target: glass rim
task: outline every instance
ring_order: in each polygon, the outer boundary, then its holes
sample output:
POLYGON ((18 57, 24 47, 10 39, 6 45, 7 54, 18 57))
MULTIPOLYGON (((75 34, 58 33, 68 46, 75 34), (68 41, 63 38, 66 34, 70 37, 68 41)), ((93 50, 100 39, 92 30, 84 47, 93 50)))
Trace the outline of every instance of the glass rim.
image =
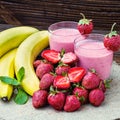
MULTIPOLYGON (((50 29, 50 28, 55 25, 59 24, 68 23, 76 24, 77 26, 78 22, 72 21, 59 21, 61 22, 57 22, 52 24, 48 27, 48 32, 56 36, 61 36, 68 37, 69 36, 80 35, 78 34, 82 35, 79 33, 71 35, 58 35, 52 32, 55 31, 50 29)), ((73 29, 77 30, 77 27, 75 28, 70 27, 72 28, 69 27, 62 27, 65 28, 73 29)), ((61 29, 63 28, 58 28, 61 29)), ((56 30, 57 30, 57 29, 56 28, 56 30)))
MULTIPOLYGON (((101 40, 97 39, 99 40, 95 39, 93 40, 91 37, 88 41, 87 38, 93 36, 94 35, 98 36, 102 36, 104 39, 104 34, 92 33, 90 34, 86 34, 84 38, 83 37, 81 41, 79 37, 79 35, 76 39, 75 37, 74 44, 74 48, 75 50, 77 45, 76 45, 78 42, 82 43, 89 42, 97 42, 95 41, 99 42, 103 42, 104 41, 102 40, 101 40), (87 36, 87 37, 86 38, 86 36, 87 36)), ((109 51, 110 51, 112 50, 108 50, 104 45, 104 43, 103 43, 103 47, 101 48, 92 48, 94 49, 89 48, 85 48, 81 46, 81 49, 92 50, 101 50, 105 49, 109 51)), ((79 44, 79 46, 80 46, 80 45, 79 44)))

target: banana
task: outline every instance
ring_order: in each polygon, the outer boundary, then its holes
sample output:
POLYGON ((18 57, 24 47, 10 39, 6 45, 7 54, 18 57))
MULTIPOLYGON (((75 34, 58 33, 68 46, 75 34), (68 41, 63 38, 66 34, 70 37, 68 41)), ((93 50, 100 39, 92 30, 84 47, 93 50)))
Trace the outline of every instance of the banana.
POLYGON ((14 48, 17 48, 24 39, 25 39, 30 35, 36 32, 38 32, 38 29, 34 28, 35 27, 23 26, 18 26, 20 27, 16 27, 10 28, 1 32, 0 33, 0 57, 2 56, 10 50, 14 48))
MULTIPOLYGON (((12 50, 7 53, 2 57, 0 59, 0 76, 8 76, 13 78, 14 76, 14 60, 16 52, 17 49, 14 49, 12 50)), ((10 100, 13 90, 13 86, 6 84, 1 81, 0 82, 0 98, 2 98, 4 100, 10 100)))
POLYGON ((17 75, 18 70, 22 67, 26 68, 25 69, 25 75, 23 79, 21 84, 23 88, 28 94, 32 96, 35 91, 39 89, 39 80, 35 73, 33 66, 33 62, 36 58, 37 56, 40 52, 41 51, 48 46, 49 42, 48 41, 48 31, 44 30, 45 31, 40 31, 31 35, 25 40, 24 40, 18 48, 15 59, 15 72, 17 75))

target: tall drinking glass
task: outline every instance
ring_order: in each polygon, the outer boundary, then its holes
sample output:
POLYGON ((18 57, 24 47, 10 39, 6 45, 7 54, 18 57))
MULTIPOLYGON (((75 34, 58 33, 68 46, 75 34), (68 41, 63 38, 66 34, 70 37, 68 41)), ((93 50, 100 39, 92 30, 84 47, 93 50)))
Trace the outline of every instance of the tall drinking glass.
POLYGON ((82 36, 79 32, 77 28, 77 24, 79 23, 72 21, 61 21, 63 22, 58 22, 51 25, 50 25, 48 29, 49 33, 49 39, 50 49, 55 49, 53 50, 61 51, 61 49, 65 49, 66 52, 73 52, 74 50, 74 39, 79 36, 79 37, 83 37, 82 36))
POLYGON ((86 70, 94 68, 101 78, 102 79, 108 79, 110 75, 112 62, 113 60, 113 51, 109 50, 108 50, 105 48, 103 43, 104 35, 100 34, 91 34, 87 36, 86 39, 82 39, 78 37, 77 37, 74 42, 74 51, 76 55, 77 55, 79 59, 78 66, 82 66, 82 67, 86 68, 86 70))

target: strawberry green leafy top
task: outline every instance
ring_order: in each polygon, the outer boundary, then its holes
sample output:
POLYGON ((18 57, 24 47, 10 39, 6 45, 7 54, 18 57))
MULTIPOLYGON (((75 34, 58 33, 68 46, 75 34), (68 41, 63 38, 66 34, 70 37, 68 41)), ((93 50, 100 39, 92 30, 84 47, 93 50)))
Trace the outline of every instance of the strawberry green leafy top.
POLYGON ((86 19, 84 14, 83 13, 79 13, 82 15, 83 19, 80 19, 78 23, 80 25, 84 25, 85 24, 89 25, 89 23, 93 20, 86 19))

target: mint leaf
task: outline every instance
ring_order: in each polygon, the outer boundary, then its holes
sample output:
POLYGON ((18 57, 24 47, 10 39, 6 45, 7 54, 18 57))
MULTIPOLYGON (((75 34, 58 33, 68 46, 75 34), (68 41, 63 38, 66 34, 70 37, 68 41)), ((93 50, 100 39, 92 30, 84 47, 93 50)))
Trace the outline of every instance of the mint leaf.
POLYGON ((25 93, 23 89, 19 88, 18 87, 18 92, 14 99, 14 100, 16 104, 20 104, 20 105, 24 104, 28 101, 28 97, 27 93, 25 93))
POLYGON ((21 104, 21 105, 26 103, 28 100, 28 94, 22 89, 21 84, 22 81, 25 74, 25 70, 24 67, 21 67, 17 73, 16 78, 17 79, 6 76, 0 76, 0 80, 3 82, 7 84, 13 85, 16 89, 14 89, 18 91, 17 92, 16 94, 15 92, 13 93, 17 95, 14 97, 14 102, 17 104, 21 104))
POLYGON ((22 82, 25 72, 25 71, 24 67, 21 67, 18 72, 16 76, 18 81, 21 82, 22 82))
POLYGON ((17 86, 20 85, 20 81, 19 83, 15 78, 13 78, 6 76, 0 76, 0 80, 5 83, 8 84, 17 86))

